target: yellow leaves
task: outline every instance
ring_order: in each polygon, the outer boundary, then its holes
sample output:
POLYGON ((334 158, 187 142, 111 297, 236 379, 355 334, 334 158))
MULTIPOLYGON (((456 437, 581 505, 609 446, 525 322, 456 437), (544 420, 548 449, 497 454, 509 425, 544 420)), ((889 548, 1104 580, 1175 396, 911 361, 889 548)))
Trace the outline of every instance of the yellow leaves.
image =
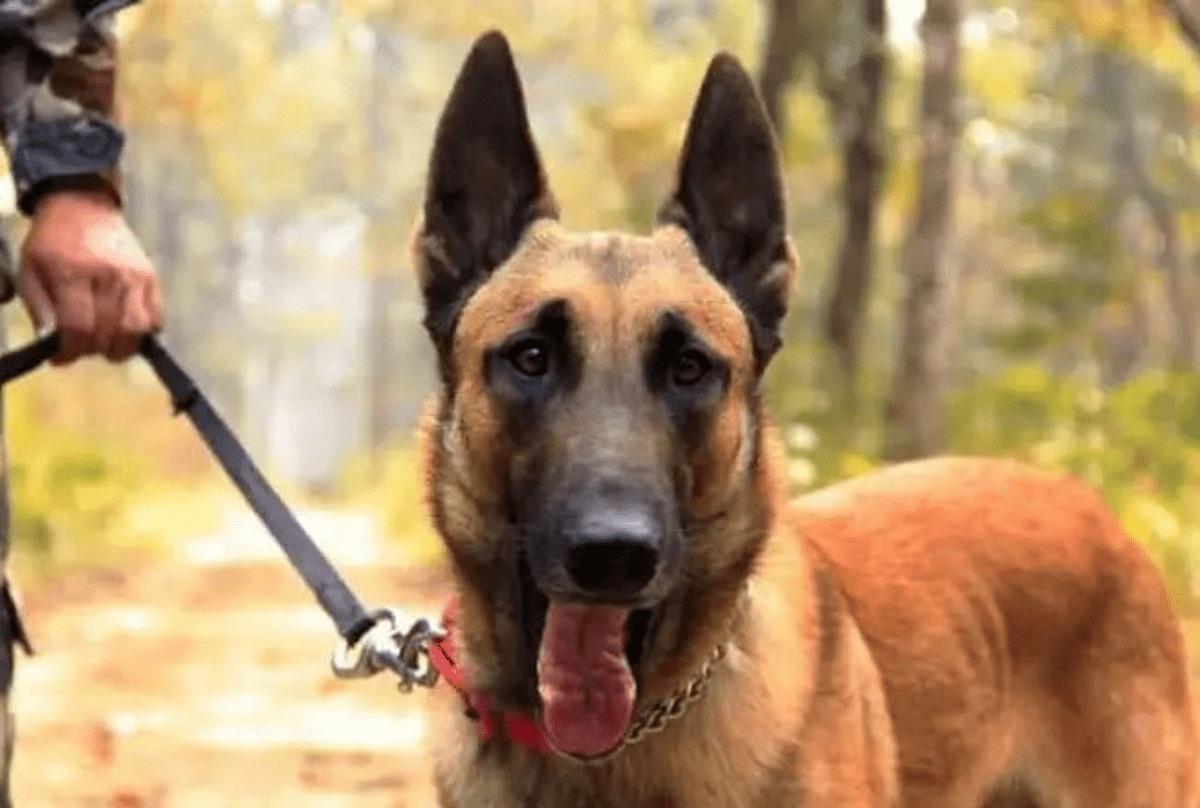
MULTIPOLYGON (((1181 86, 1190 97, 1194 99, 1200 95, 1200 71, 1197 71, 1197 55, 1175 30, 1169 29, 1166 35, 1159 40, 1154 48, 1138 52, 1139 56, 1181 86)), ((1200 120, 1200 108, 1193 99, 1193 118, 1200 120)))
MULTIPOLYGON (((1200 73, 1196 69, 1197 57, 1181 36, 1167 4, 1168 0, 1040 0, 1034 0, 1034 13, 1022 22, 1029 35, 1023 38, 1035 49, 1039 40, 1051 40, 1058 37, 1061 29, 1072 30, 1093 44, 1123 50, 1135 55, 1137 59, 1166 74, 1193 95, 1200 93, 1200 73)), ((1005 70, 994 70, 994 78, 1003 79, 1010 69, 1009 62, 995 62, 1004 64, 1005 70)))
POLYGON ((784 94, 783 103, 787 111, 786 128, 780 135, 782 151, 788 163, 824 163, 820 168, 828 180, 835 180, 838 171, 836 143, 830 130, 825 103, 808 83, 795 82, 784 94))
POLYGON ((876 461, 865 453, 854 451, 846 451, 841 455, 839 473, 842 478, 848 479, 866 474, 874 470, 877 466, 876 461))
MULTIPOLYGON (((1036 4, 1042 24, 1043 33, 1048 34, 1056 25, 1065 24, 1079 32, 1084 38, 1103 45, 1127 50, 1173 73, 1181 69, 1189 69, 1194 76, 1194 57, 1180 38, 1166 0, 1041 0, 1036 4)), ((1177 78, 1185 77, 1180 73, 1177 78)))
POLYGON ((1171 23, 1162 2, 1151 0, 1073 0, 1065 9, 1072 21, 1086 37, 1115 44, 1137 51, 1152 50, 1162 44, 1170 34, 1171 23))
POLYGON ((394 0, 341 0, 342 7, 349 16, 359 19, 365 19, 388 13, 398 4, 394 0))
POLYGON ((567 32, 598 30, 588 26, 587 13, 595 7, 593 3, 578 3, 571 0, 539 0, 533 4, 525 0, 490 0, 486 3, 458 2, 429 3, 410 0, 340 0, 341 17, 348 20, 385 20, 410 32, 432 38, 456 39, 471 38, 489 29, 496 28, 503 31, 517 51, 535 50, 552 45, 565 46, 575 40, 576 36, 568 36, 567 32))
POLYGON ((1011 121, 1029 102, 1029 82, 1037 66, 1039 55, 1028 41, 1005 39, 992 42, 985 49, 967 49, 963 51, 962 70, 962 84, 970 89, 973 97, 985 106, 987 116, 994 120, 1011 121))
MULTIPOLYGON (((1177 214, 1179 227, 1182 234, 1187 238, 1189 242, 1200 239, 1200 209, 1187 207, 1180 210, 1177 214)), ((1193 154, 1190 159, 1195 164, 1200 163, 1200 154, 1193 154)))
POLYGON ((142 14, 128 31, 121 76, 133 126, 177 127, 195 134, 204 146, 209 175, 221 199, 236 211, 253 210, 306 193, 315 164, 324 159, 344 163, 340 170, 364 174, 349 158, 363 153, 361 119, 364 60, 353 37, 353 21, 332 19, 316 44, 283 52, 278 34, 281 25, 270 5, 253 0, 227 0, 219 3, 163 3, 155 12, 142 14))
MULTIPOLYGON (((577 119, 571 160, 561 160, 568 177, 555 176, 556 187, 577 186, 592 214, 615 225, 627 211, 628 196, 661 182, 664 168, 673 164, 695 91, 708 59, 719 46, 739 52, 751 66, 760 10, 753 0, 719 3, 715 19, 694 25, 677 42, 654 30, 646 0, 498 0, 484 4, 465 2, 419 3, 408 0, 342 0, 314 5, 310 0, 211 0, 203 3, 157 0, 124 21, 125 39, 121 76, 130 126, 193 136, 219 198, 236 214, 311 194, 314 176, 335 175, 344 187, 375 197, 400 193, 414 182, 411 155, 427 150, 424 120, 441 102, 454 72, 445 55, 489 27, 503 29, 522 63, 528 90, 536 93, 540 77, 574 72, 596 88, 596 110, 587 111, 589 89, 577 94, 574 104, 585 112, 577 119), (403 39, 402 75, 372 77, 371 28, 394 30, 403 39), (318 34, 300 47, 289 47, 288 32, 309 6, 328 16, 318 34), (404 109, 373 110, 373 80, 389 100, 408 95, 420 106, 418 128, 404 123, 404 109), (373 152, 369 139, 383 120, 391 147, 407 155, 395 159, 373 152)), ((548 161, 555 145, 543 144, 548 161)), ((825 128, 823 118, 808 130, 825 128)))

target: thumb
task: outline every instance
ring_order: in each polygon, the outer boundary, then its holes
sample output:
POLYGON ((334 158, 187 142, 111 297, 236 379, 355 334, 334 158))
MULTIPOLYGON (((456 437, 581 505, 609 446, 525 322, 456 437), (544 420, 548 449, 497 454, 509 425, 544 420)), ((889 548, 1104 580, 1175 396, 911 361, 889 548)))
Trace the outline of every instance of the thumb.
POLYGON ((26 309, 38 333, 41 334, 53 329, 55 325, 55 314, 52 300, 38 273, 26 264, 18 276, 18 282, 19 292, 26 309))

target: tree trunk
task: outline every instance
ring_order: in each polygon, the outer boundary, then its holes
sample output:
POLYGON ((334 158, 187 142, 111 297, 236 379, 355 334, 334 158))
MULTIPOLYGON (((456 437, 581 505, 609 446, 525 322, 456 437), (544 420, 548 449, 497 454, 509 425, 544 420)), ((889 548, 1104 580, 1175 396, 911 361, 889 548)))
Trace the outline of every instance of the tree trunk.
POLYGON ((857 58, 842 82, 836 85, 842 92, 824 92, 841 142, 843 168, 842 179, 843 225, 834 276, 824 319, 826 336, 838 360, 844 388, 844 401, 850 413, 855 411, 861 335, 872 275, 875 224, 885 165, 885 144, 883 102, 887 76, 886 31, 886 5, 884 0, 862 0, 862 36, 857 58))
POLYGON ((901 460, 936 454, 944 443, 945 402, 950 372, 950 341, 953 325, 950 307, 955 277, 948 248, 952 234, 955 157, 958 128, 956 113, 961 9, 958 0, 928 0, 920 31, 924 50, 923 84, 920 107, 921 157, 917 207, 902 257, 908 285, 904 306, 899 355, 890 397, 885 410, 885 457, 890 460, 901 460))
POLYGON ((768 9, 768 28, 760 74, 760 90, 775 130, 782 135, 787 124, 782 95, 804 65, 811 65, 842 155, 842 181, 843 225, 824 320, 825 335, 838 361, 846 395, 842 404, 854 411, 861 331, 872 275, 875 222, 885 163, 883 104, 887 79, 886 0, 857 0, 851 3, 790 0, 771 0, 768 9))
POLYGON ((782 134, 786 126, 786 122, 782 99, 784 91, 797 76, 800 63, 809 57, 809 44, 803 24, 800 0, 769 0, 767 11, 766 38, 759 74, 759 89, 769 117, 777 133, 782 134))
POLYGON ((1197 56, 1200 57, 1200 0, 1163 0, 1164 4, 1175 19, 1181 33, 1197 56))
POLYGON ((1170 311, 1171 339, 1171 362, 1178 368, 1191 369, 1196 367, 1197 320, 1194 311, 1191 272, 1172 201, 1154 182, 1145 149, 1137 128, 1137 112, 1130 65, 1127 59, 1116 53, 1103 51, 1097 54, 1097 65, 1103 79, 1110 83, 1117 103, 1117 132, 1113 149, 1115 167, 1127 192, 1141 199, 1161 239, 1157 263, 1164 273, 1167 304, 1170 311))

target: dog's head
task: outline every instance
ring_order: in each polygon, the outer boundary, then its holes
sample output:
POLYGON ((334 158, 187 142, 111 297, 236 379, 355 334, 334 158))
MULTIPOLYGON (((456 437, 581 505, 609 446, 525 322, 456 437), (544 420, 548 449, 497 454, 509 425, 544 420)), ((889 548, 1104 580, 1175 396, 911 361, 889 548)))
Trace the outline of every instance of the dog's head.
POLYGON ((635 701, 656 698, 676 687, 712 650, 770 529, 772 484, 761 451, 760 379, 778 346, 795 263, 785 235, 784 200, 773 134, 752 82, 733 57, 714 57, 699 92, 680 159, 677 187, 662 209, 653 235, 573 234, 563 230, 529 128, 521 86, 506 40, 494 32, 478 40, 461 70, 438 127, 415 248, 429 331, 437 350, 441 381, 439 407, 430 424, 430 497, 435 520, 451 554, 463 601, 464 640, 478 679, 503 706, 540 710, 551 740, 561 751, 588 757, 620 743, 635 701))

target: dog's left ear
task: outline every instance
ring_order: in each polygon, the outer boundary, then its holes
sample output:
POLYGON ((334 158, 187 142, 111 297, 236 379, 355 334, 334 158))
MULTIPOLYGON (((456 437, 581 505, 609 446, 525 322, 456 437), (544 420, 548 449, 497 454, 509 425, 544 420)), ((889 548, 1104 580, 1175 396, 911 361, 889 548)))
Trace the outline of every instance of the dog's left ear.
POLYGON ((676 190, 659 211, 659 223, 680 225, 688 233, 707 269, 728 288, 743 310, 750 325, 757 368, 761 373, 782 342, 781 332, 795 265, 786 237, 785 202, 774 132, 751 79, 733 55, 723 53, 715 57, 709 65, 692 113, 679 164, 676 190))

